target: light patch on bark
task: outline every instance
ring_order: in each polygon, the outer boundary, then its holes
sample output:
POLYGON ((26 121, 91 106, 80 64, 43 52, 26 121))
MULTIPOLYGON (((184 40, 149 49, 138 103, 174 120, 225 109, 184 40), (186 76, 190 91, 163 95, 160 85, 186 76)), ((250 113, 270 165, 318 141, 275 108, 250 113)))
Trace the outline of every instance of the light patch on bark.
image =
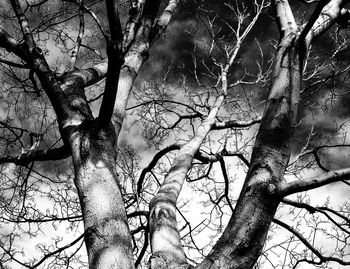
POLYGON ((63 124, 62 125, 62 129, 64 129, 68 127, 73 127, 80 126, 82 122, 82 120, 81 119, 71 118, 66 120, 65 120, 63 124))
POLYGON ((257 184, 261 184, 269 182, 269 181, 271 178, 271 172, 266 168, 257 168, 253 173, 253 175, 249 182, 249 185, 250 187, 257 184))
POLYGON ((118 85, 118 89, 115 103, 114 107, 113 120, 112 118, 114 124, 121 128, 125 115, 126 108, 128 99, 133 86, 134 82, 145 59, 142 55, 143 53, 148 52, 148 44, 144 44, 144 42, 137 42, 140 44, 135 44, 126 55, 124 59, 125 60, 124 64, 121 68, 118 85))
POLYGON ((107 160, 94 160, 98 156, 98 152, 92 152, 93 160, 89 159, 76 164, 78 172, 75 180, 81 202, 84 219, 85 233, 85 239, 88 253, 90 268, 98 269, 113 268, 134 268, 131 241, 124 205, 119 186, 116 180, 116 175, 105 162, 107 160))

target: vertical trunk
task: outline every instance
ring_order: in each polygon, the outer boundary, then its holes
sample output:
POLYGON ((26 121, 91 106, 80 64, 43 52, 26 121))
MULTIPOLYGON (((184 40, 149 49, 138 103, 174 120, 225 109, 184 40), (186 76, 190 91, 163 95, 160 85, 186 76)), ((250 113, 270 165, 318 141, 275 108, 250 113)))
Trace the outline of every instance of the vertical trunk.
POLYGON ((244 269, 253 268, 263 248, 270 225, 279 203, 278 199, 270 194, 274 184, 283 180, 283 176, 289 159, 290 151, 290 140, 295 122, 301 79, 300 69, 301 63, 294 32, 291 32, 281 40, 277 53, 271 88, 267 104, 252 154, 251 165, 242 190, 231 218, 222 236, 218 241, 211 252, 197 268, 227 268, 244 269))
POLYGON ((82 123, 70 136, 70 141, 75 169, 75 183, 77 187, 84 219, 85 233, 85 241, 88 253, 89 265, 89 269, 124 268, 122 269, 134 268, 132 248, 130 233, 120 188, 117 178, 117 174, 115 169, 116 157, 115 144, 116 138, 113 126, 109 126, 104 129, 99 128, 96 122, 90 121, 82 123))

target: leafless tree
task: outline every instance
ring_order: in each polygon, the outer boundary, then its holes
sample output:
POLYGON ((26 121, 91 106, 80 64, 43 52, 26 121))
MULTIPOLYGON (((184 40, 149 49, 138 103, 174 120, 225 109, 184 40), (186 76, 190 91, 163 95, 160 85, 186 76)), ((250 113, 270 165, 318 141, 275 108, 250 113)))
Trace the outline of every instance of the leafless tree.
POLYGON ((301 268, 306 264, 318 268, 332 268, 350 265, 349 235, 350 215, 348 196, 341 200, 339 194, 349 192, 350 163, 343 159, 349 147, 345 107, 348 97, 348 24, 350 13, 345 0, 293 1, 291 6, 287 0, 224 1, 219 3, 208 1, 97 0, 27 1, 9 0, 1 7, 0 34, 2 86, 1 131, 1 219, 0 260, 1 268, 133 268, 137 267, 164 268, 301 268), (313 190, 324 190, 324 186, 337 189, 332 199, 316 205, 313 190), (323 110, 333 123, 324 127, 319 113, 323 110), (29 253, 25 249, 31 238, 39 240, 29 253), (325 246, 321 240, 331 240, 331 247, 325 246), (194 205, 202 197, 200 209, 194 205), (203 211, 199 221, 199 210, 203 211))

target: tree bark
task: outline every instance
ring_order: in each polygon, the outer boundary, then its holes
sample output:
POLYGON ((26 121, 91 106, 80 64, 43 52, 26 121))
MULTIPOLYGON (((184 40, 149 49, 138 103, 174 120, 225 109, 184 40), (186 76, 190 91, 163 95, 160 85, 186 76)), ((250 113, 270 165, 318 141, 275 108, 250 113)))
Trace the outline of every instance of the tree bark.
POLYGON ((279 205, 279 199, 271 193, 270 189, 274 187, 276 183, 283 181, 283 177, 290 155, 290 141, 295 123, 301 83, 301 68, 304 56, 300 57, 296 35, 296 29, 290 26, 294 24, 288 22, 289 18, 284 17, 280 26, 285 35, 281 40, 277 52, 269 97, 257 136, 251 159, 250 168, 247 174, 244 185, 231 218, 223 234, 210 253, 197 268, 201 269, 214 268, 248 269, 252 268, 261 254, 271 222, 279 205))
POLYGON ((151 245, 152 255, 150 261, 150 265, 152 269, 181 268, 186 268, 189 266, 187 262, 185 254, 181 244, 181 238, 178 230, 176 216, 176 206, 177 200, 185 180, 186 176, 192 165, 193 160, 204 140, 216 122, 216 117, 223 103, 225 97, 227 85, 224 84, 223 94, 217 97, 212 107, 208 116, 206 117, 198 128, 193 138, 181 148, 162 184, 156 195, 151 201, 149 206, 150 210, 149 220, 151 245))
POLYGON ((116 159, 116 136, 112 125, 101 129, 96 120, 83 122, 78 128, 70 134, 70 142, 75 170, 75 182, 80 200, 84 220, 85 234, 85 241, 88 252, 89 265, 89 269, 115 268, 134 268, 131 238, 121 191, 117 178, 117 174, 115 169, 116 159))

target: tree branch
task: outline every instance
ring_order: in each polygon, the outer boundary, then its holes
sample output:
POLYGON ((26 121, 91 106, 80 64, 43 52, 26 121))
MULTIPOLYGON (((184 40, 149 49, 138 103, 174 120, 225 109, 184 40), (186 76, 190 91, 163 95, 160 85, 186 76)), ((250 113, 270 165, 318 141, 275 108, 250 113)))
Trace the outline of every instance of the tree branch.
POLYGON ((58 77, 59 80, 62 81, 61 86, 65 84, 65 78, 69 77, 70 78, 76 80, 82 88, 88 87, 100 81, 106 77, 107 73, 108 64, 106 60, 102 62, 97 64, 93 66, 86 69, 79 69, 73 70, 69 72, 64 73, 61 77, 58 77))
POLYGON ((320 0, 319 2, 304 28, 303 29, 299 37, 300 37, 301 42, 304 42, 304 40, 307 35, 312 28, 314 24, 319 17, 323 9, 330 1, 331 0, 320 0))
POLYGON ((104 93, 98 117, 98 119, 102 126, 104 126, 110 123, 113 114, 113 110, 117 94, 119 77, 121 67, 124 61, 122 54, 122 43, 123 37, 122 30, 119 17, 118 4, 119 6, 119 0, 106 0, 106 4, 107 14, 111 36, 107 43, 108 66, 105 87, 104 93))
POLYGON ((82 41, 84 34, 85 23, 84 19, 84 15, 83 8, 84 10, 83 0, 78 0, 79 2, 79 31, 77 36, 76 43, 71 56, 71 64, 69 70, 74 70, 77 59, 77 58, 82 41))
POLYGON ((12 7, 18 19, 24 38, 26 44, 30 53, 36 46, 33 37, 30 30, 28 21, 24 13, 23 9, 22 9, 18 0, 10 0, 12 7))
POLYGON ((6 49, 8 51, 13 53, 19 57, 23 60, 27 62, 29 56, 27 52, 20 43, 17 42, 11 35, 6 32, 4 28, 0 25, 0 47, 2 47, 6 49))
POLYGON ((42 259, 32 266, 29 268, 35 268, 39 266, 41 264, 47 259, 54 255, 59 253, 65 250, 66 249, 71 247, 77 243, 82 239, 84 238, 84 233, 77 238, 68 244, 60 248, 56 249, 56 250, 45 255, 42 259))
POLYGON ((64 145, 64 146, 58 148, 43 150, 39 150, 29 151, 22 154, 18 156, 8 156, 0 157, 0 164, 9 163, 13 163, 17 165, 26 165, 31 162, 37 161, 41 161, 58 160, 64 159, 70 156, 70 150, 69 146, 64 145))
POLYGON ((157 152, 147 167, 145 167, 142 171, 137 184, 137 195, 139 195, 141 194, 143 182, 147 173, 151 171, 155 166, 160 159, 165 155, 170 152, 175 150, 179 150, 181 147, 181 145, 177 144, 173 144, 157 152))
POLYGON ((219 130, 229 128, 243 128, 248 127, 261 122, 261 117, 258 118, 253 120, 247 121, 241 121, 237 120, 221 122, 216 122, 213 127, 212 130, 219 130))
POLYGON ((308 179, 297 180, 287 183, 280 183, 277 185, 275 190, 277 195, 284 197, 290 195, 294 193, 305 191, 313 189, 332 183, 343 180, 349 179, 350 175, 350 168, 346 168, 344 169, 336 170, 308 179))
POLYGON ((335 219, 326 212, 324 211, 328 211, 334 214, 339 218, 340 218, 346 222, 348 227, 350 223, 350 220, 345 217, 337 212, 331 209, 324 207, 314 207, 308 204, 300 202, 296 202, 285 198, 281 201, 284 203, 291 206, 304 209, 308 211, 310 214, 314 214, 316 212, 322 214, 328 219, 337 227, 344 232, 350 235, 350 231, 342 227, 342 224, 338 223, 335 219))
POLYGON ((273 1, 276 14, 276 21, 282 37, 286 37, 289 33, 292 33, 296 31, 297 27, 292 11, 289 4, 287 0, 275 0, 273 1))
POLYGON ((305 30, 302 30, 305 36, 305 40, 307 47, 313 39, 319 36, 330 27, 339 20, 343 16, 348 18, 348 13, 342 8, 346 1, 342 0, 322 0, 316 9, 314 15, 310 18, 313 19, 305 26, 305 30), (321 7, 323 7, 322 12, 317 9, 321 7), (310 27, 313 20, 315 21, 310 29, 310 27), (316 21, 314 17, 318 14, 316 21))
POLYGON ((178 0, 170 0, 167 6, 164 10, 162 14, 158 19, 155 24, 152 28, 149 37, 150 43, 154 43, 162 34, 166 29, 169 23, 177 8, 180 1, 178 0))
MULTIPOLYGON (((23 45, 23 52, 21 49, 19 56, 21 56, 24 51, 23 58, 36 73, 41 83, 41 84, 49 98, 52 105, 56 113, 59 122, 63 122, 67 117, 67 113, 70 109, 65 96, 62 90, 59 86, 56 78, 46 61, 43 51, 38 47, 36 45, 33 37, 30 30, 28 21, 23 10, 20 5, 19 0, 11 0, 11 4, 14 11, 19 22, 24 39, 25 43, 25 48, 23 45)), ((14 46, 16 42, 6 34, 1 35, 5 38, 5 45, 12 49, 19 46, 14 46)))
POLYGON ((165 268, 169 266, 182 267, 189 266, 181 243, 181 239, 177 225, 176 214, 176 203, 187 175, 192 165, 193 160, 204 140, 209 133, 215 123, 217 115, 224 101, 226 94, 226 74, 223 70, 222 75, 222 89, 213 104, 208 115, 202 122, 189 142, 183 145, 174 160, 163 182, 158 191, 149 204, 150 211, 149 226, 150 224, 152 254, 151 261, 151 268, 165 268))
POLYGON ((320 259, 319 264, 331 261, 336 262, 342 265, 350 265, 350 262, 347 262, 342 260, 338 258, 333 257, 325 256, 311 244, 310 244, 306 238, 305 238, 298 232, 290 226, 283 222, 274 218, 273 221, 275 223, 284 228, 290 232, 295 236, 310 250, 320 259))
POLYGON ((226 168, 225 162, 223 158, 221 158, 220 161, 220 165, 224 179, 225 184, 225 188, 224 195, 232 213, 234 210, 234 209, 232 205, 231 201, 229 197, 229 185, 230 181, 227 173, 226 168))

